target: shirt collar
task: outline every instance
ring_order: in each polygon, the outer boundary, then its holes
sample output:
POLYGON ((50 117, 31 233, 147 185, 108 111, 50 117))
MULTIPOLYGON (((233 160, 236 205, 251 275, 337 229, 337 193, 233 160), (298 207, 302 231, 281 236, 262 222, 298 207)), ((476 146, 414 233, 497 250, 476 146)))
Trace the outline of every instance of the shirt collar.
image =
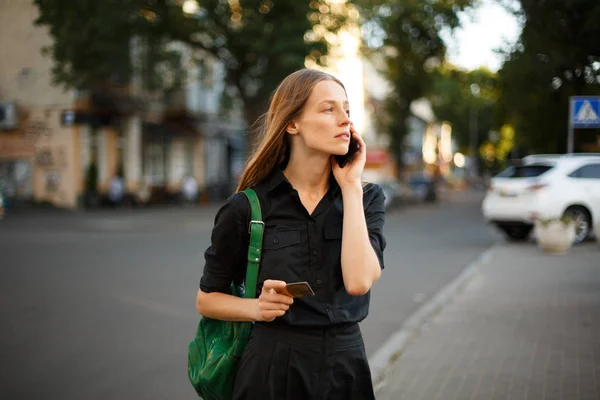
MULTIPOLYGON (((289 188, 293 188, 291 184, 285 176, 283 172, 278 165, 271 174, 268 179, 268 191, 270 192, 282 185, 286 183, 289 188)), ((340 191, 340 188, 333 174, 331 172, 329 183, 329 191, 334 198, 337 196, 340 191)))
POLYGON ((268 190, 269 192, 275 189, 284 183, 287 183, 291 188, 291 185, 283 173, 280 167, 278 165, 273 171, 269 177, 268 180, 268 190))

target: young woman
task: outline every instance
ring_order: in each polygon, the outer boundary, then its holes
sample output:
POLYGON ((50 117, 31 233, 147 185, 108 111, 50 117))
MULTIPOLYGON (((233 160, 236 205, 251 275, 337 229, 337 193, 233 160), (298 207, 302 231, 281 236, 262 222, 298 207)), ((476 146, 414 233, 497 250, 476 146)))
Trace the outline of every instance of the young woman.
POLYGON ((205 254, 206 262, 197 297, 197 310, 204 316, 223 320, 254 321, 251 336, 239 365, 234 390, 234 399, 368 400, 374 398, 370 372, 358 323, 368 315, 370 287, 381 275, 385 242, 382 230, 384 223, 384 194, 376 184, 362 184, 361 177, 366 159, 366 145, 352 126, 346 91, 342 83, 330 74, 306 69, 293 73, 284 80, 274 94, 264 120, 262 142, 243 172, 237 192, 218 212, 212 234, 211 243, 205 254), (242 191, 251 186, 260 199, 265 226, 262 257, 257 286, 258 299, 242 299, 227 294, 232 281, 241 282, 245 277, 249 236, 250 205, 242 191), (308 281, 316 296, 293 299, 281 293, 286 283, 308 281), (334 156, 347 154, 351 135, 360 143, 360 150, 344 168, 340 168, 334 156))

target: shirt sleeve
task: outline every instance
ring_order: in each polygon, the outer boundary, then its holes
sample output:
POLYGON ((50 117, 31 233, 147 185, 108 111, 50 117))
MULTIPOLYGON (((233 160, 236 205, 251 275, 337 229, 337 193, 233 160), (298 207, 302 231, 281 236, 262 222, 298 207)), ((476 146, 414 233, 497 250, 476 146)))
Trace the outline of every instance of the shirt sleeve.
POLYGON ((216 292, 229 293, 231 282, 242 282, 245 276, 247 260, 247 251, 249 243, 248 223, 250 215, 249 201, 244 193, 237 193, 228 200, 217 213, 211 236, 211 245, 205 252, 205 264, 203 274, 200 281, 200 288, 204 293, 216 292))
POLYGON ((373 194, 366 209, 365 214, 369 238, 372 246, 379 260, 380 266, 383 270, 384 266, 384 259, 383 255, 386 245, 386 240, 383 233, 383 229, 385 221, 384 192, 377 184, 372 189, 373 194))

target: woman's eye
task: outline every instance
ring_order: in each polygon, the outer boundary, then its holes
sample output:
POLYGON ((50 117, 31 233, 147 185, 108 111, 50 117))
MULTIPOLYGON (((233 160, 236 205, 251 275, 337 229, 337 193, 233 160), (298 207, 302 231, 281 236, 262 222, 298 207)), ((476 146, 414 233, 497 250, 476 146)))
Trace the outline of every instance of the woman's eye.
POLYGON ((346 113, 349 117, 350 115, 350 110, 345 110, 346 113))
POLYGON ((328 107, 325 111, 331 112, 332 110, 333 112, 333 108, 331 106, 329 109, 328 107))

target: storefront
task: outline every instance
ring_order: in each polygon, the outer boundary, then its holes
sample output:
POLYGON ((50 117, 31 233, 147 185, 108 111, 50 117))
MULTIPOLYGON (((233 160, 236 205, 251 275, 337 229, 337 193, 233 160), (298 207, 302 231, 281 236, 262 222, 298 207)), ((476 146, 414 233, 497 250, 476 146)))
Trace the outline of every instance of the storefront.
POLYGON ((34 147, 26 142, 21 135, 14 133, 0 133, 0 191, 7 201, 11 206, 23 202, 30 202, 33 197, 32 176, 33 172, 32 161, 34 157, 35 151, 34 147))

